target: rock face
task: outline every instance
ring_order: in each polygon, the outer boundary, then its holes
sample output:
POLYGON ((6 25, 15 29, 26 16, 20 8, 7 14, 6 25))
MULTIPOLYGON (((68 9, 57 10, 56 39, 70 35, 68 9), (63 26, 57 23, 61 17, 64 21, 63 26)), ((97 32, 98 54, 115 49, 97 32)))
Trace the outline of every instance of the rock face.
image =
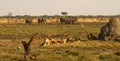
POLYGON ((99 35, 99 39, 104 40, 115 40, 120 39, 120 18, 111 18, 109 22, 103 27, 101 29, 101 33, 99 35))

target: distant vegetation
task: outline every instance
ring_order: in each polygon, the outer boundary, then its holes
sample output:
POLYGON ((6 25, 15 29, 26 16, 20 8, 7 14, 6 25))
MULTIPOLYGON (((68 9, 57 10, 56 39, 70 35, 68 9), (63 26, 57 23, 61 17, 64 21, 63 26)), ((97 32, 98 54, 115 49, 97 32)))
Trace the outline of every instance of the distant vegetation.
POLYGON ((6 23, 9 24, 7 23, 12 24, 19 24, 17 23, 22 24, 28 24, 39 23, 37 24, 45 23, 43 24, 48 23, 59 23, 70 24, 74 24, 82 22, 108 22, 110 18, 115 17, 120 17, 120 15, 110 16, 104 16, 100 15, 96 16, 88 15, 89 16, 82 15, 78 16, 74 16, 66 15, 69 13, 65 12, 61 12, 62 15, 58 15, 50 16, 46 15, 40 16, 32 16, 28 15, 20 16, 22 15, 10 16, 1 16, 0 19, 0 24, 6 23))
MULTIPOLYGON (((48 17, 52 18, 61 17, 61 15, 48 16, 48 15, 37 16, 25 15, 21 16, 23 15, 17 15, 15 16, 0 16, 0 18, 8 18, 12 17, 19 18, 27 18, 25 17, 33 18, 44 17, 48 18, 48 17)), ((80 18, 78 17, 83 18, 105 18, 116 17, 120 17, 120 15, 95 15, 97 16, 91 15, 81 15, 77 16, 74 17, 76 17, 80 18)), ((63 15, 71 16, 66 14, 69 14, 66 12, 62 12, 63 15)))

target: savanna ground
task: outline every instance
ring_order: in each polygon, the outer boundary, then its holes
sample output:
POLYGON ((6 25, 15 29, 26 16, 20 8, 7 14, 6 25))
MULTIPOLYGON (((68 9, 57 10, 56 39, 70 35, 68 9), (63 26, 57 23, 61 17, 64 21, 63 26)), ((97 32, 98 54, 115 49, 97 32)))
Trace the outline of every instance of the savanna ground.
POLYGON ((112 41, 108 41, 94 40, 82 41, 78 42, 74 42, 63 44, 58 45, 44 46, 40 46, 40 45, 43 41, 42 37, 47 35, 48 36, 51 38, 54 38, 58 39, 64 37, 64 36, 69 37, 74 37, 81 38, 85 39, 86 34, 85 30, 94 34, 97 36, 100 32, 100 28, 106 24, 104 23, 84 23, 84 27, 82 24, 69 25, 61 24, 39 24, 41 25, 35 24, 30 25, 20 24, 1 24, 0 27, 0 61, 120 61, 120 42, 112 41), (21 41, 26 40, 24 41, 29 41, 30 37, 37 32, 39 35, 39 36, 32 45, 32 54, 37 54, 37 55, 36 59, 32 60, 28 60, 24 59, 24 50, 21 41))

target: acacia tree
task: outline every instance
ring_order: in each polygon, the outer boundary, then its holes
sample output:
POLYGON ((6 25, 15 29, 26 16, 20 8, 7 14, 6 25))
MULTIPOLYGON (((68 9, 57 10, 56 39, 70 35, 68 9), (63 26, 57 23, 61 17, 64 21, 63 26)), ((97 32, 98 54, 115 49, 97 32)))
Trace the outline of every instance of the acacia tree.
POLYGON ((67 15, 69 13, 67 12, 61 12, 62 15, 67 15))

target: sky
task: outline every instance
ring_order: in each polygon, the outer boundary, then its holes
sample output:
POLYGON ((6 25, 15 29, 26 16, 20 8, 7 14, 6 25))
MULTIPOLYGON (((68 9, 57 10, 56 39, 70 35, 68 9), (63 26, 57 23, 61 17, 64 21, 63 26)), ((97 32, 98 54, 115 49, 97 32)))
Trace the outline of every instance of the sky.
POLYGON ((120 0, 0 0, 0 16, 8 15, 9 12, 13 13, 13 15, 32 15, 36 16, 43 15, 61 15, 61 12, 68 12, 68 15, 119 15, 120 13, 120 0))

